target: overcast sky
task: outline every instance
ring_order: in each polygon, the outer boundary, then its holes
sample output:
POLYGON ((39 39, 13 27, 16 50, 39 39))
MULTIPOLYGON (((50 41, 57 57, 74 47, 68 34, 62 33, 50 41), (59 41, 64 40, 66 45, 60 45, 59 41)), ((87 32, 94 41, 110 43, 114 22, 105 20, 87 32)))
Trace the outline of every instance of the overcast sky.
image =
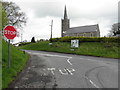
MULTIPOLYGON (((23 34, 23 40, 28 40, 29 42, 34 35, 36 39, 36 40, 43 39, 48 39, 50 38, 50 34, 51 26, 50 28, 51 20, 53 20, 53 37, 60 37, 61 35, 61 19, 63 18, 64 12, 64 8, 66 4, 68 17, 70 20, 70 27, 82 26, 86 25, 90 25, 99 24, 100 32, 101 36, 106 36, 111 28, 111 25, 118 22, 118 1, 120 0, 6 0, 8 1, 12 1, 16 3, 21 9, 21 11, 25 12, 28 19, 27 25, 25 26, 21 33, 23 34)), ((15 39, 15 43, 17 40, 17 42, 21 41, 20 37, 16 37, 15 39)))

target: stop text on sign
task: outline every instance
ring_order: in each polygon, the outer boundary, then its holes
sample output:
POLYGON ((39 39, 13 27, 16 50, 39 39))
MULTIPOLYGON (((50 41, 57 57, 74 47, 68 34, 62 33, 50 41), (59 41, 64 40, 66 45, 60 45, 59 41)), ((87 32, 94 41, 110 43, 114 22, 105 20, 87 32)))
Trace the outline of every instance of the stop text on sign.
POLYGON ((4 30, 4 34, 15 35, 16 35, 16 31, 14 31, 4 30))
POLYGON ((6 26, 4 29, 4 36, 8 39, 14 39, 16 36, 16 29, 12 26, 6 26))

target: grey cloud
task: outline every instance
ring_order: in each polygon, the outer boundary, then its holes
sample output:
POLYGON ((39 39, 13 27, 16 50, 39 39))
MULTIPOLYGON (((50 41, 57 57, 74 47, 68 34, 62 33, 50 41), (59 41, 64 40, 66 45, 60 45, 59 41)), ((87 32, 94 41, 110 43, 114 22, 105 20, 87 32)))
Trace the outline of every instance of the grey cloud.
MULTIPOLYGON (((110 19, 108 18, 112 19, 113 17, 113 21, 116 17, 117 19, 117 11, 115 7, 107 6, 109 7, 102 7, 95 11, 94 10, 92 11, 89 10, 89 7, 86 6, 87 9, 88 7, 88 10, 83 8, 80 8, 72 7, 72 3, 71 5, 67 5, 68 17, 71 19, 75 20, 79 18, 86 18, 93 19, 104 18, 108 19, 106 18, 110 19)), ((27 9, 28 7, 30 11, 30 9, 33 10, 34 14, 36 18, 40 18, 48 16, 55 17, 63 18, 64 9, 65 3, 61 2, 31 2, 33 3, 29 2, 26 2, 25 4, 27 9)))
POLYGON ((35 2, 33 3, 29 3, 29 8, 33 9, 34 11, 35 17, 41 18, 44 17, 48 16, 57 17, 62 17, 63 16, 63 12, 65 4, 64 4, 61 2, 35 2))

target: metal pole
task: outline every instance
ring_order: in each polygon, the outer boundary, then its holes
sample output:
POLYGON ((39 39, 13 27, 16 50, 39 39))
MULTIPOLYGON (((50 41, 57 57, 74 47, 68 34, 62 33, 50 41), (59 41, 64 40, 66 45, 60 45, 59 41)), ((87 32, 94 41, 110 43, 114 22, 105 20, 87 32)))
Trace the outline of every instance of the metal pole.
POLYGON ((52 31, 53 23, 53 19, 51 22, 51 38, 50 42, 52 42, 52 31))
POLYGON ((9 38, 8 45, 8 66, 10 69, 10 40, 9 38))
POLYGON ((21 35, 21 43, 22 41, 22 33, 21 35))

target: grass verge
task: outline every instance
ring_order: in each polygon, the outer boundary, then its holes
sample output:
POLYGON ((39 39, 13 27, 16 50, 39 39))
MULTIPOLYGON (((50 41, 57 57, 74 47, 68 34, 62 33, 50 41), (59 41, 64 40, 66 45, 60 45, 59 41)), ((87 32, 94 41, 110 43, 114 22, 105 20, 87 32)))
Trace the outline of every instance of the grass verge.
POLYGON ((19 48, 23 49, 32 50, 51 51, 56 52, 69 53, 81 55, 85 55, 98 56, 102 57, 115 58, 119 58, 118 55, 118 50, 119 48, 117 43, 108 43, 92 42, 88 42, 80 43, 80 44, 79 48, 77 48, 71 49, 70 44, 71 43, 65 42, 53 42, 52 46, 51 44, 50 46, 48 41, 46 41, 42 42, 32 43, 28 45, 24 45, 19 48))
POLYGON ((25 54, 21 51, 20 51, 15 47, 11 45, 10 46, 10 50, 11 54, 10 55, 11 62, 11 66, 12 67, 8 68, 8 43, 6 43, 3 39, 2 41, 2 88, 7 88, 9 84, 13 81, 17 74, 17 73, 21 71, 25 65, 25 64, 28 59, 28 54, 25 54))

